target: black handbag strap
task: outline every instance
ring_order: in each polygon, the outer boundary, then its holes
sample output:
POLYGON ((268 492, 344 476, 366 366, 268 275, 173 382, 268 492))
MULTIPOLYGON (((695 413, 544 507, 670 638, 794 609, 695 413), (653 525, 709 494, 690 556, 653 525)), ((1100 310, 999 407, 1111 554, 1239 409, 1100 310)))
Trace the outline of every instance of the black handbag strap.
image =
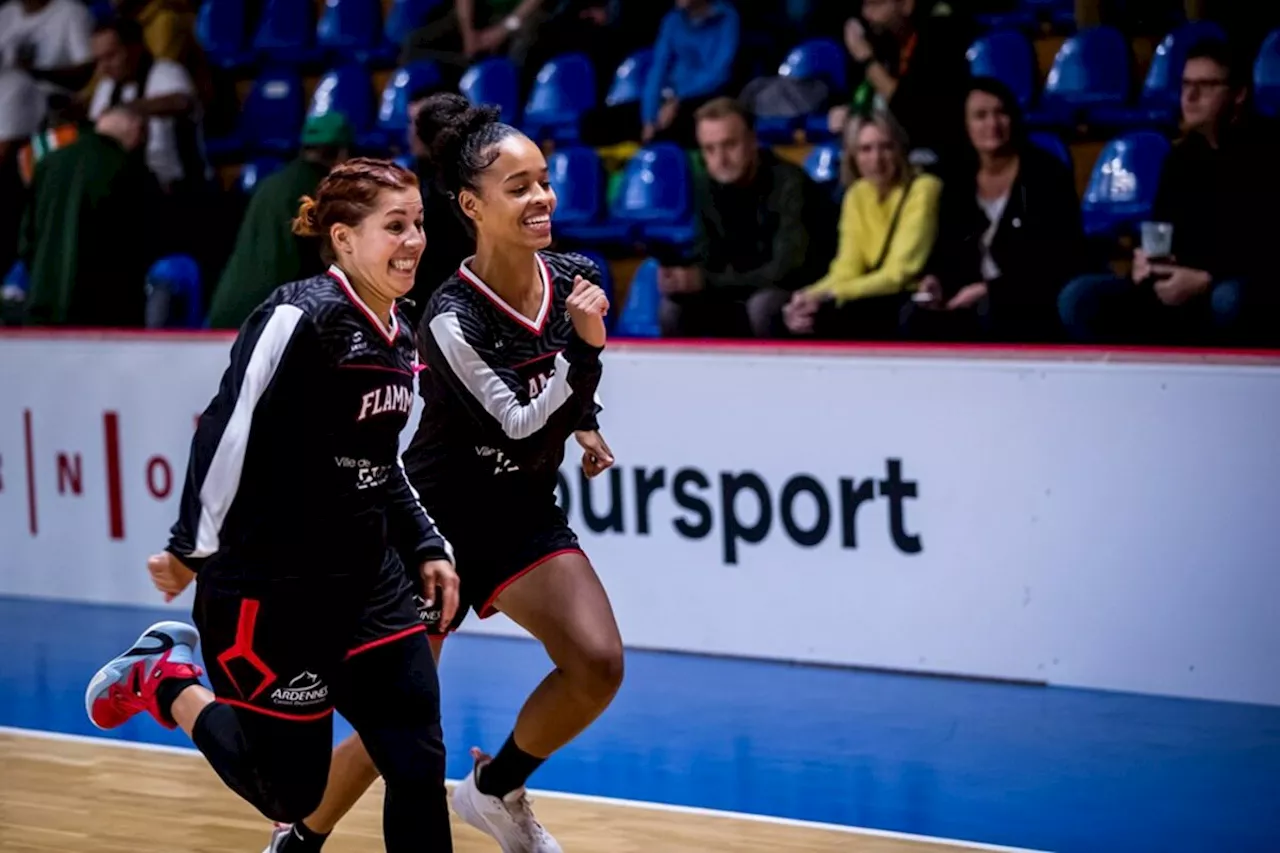
POLYGON ((864 272, 874 272, 880 269, 887 258, 902 212, 915 179, 916 175, 912 174, 904 184, 902 195, 895 210, 879 255, 874 265, 869 268, 864 272))

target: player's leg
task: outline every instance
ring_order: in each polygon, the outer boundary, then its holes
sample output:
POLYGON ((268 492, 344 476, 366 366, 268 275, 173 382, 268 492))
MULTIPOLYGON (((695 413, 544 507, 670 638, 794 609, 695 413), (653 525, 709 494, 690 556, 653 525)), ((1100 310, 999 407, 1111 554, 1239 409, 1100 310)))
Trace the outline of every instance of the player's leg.
POLYGON ((479 756, 475 767, 454 792, 454 808, 469 824, 489 833, 507 848, 552 853, 561 849, 534 819, 525 794, 525 782, 544 760, 588 726, 610 704, 623 679, 623 646, 608 597, 591 564, 579 550, 558 553, 519 576, 500 591, 491 604, 542 642, 555 666, 526 701, 506 742, 492 760, 479 756))
MULTIPOLYGON (((521 710, 511 737, 526 753, 545 758, 578 735, 608 707, 622 682, 624 667, 623 645, 607 593, 586 556, 577 551, 558 555, 513 582, 496 597, 493 607, 508 616, 543 644, 556 668, 538 685, 521 710)), ((502 785, 520 786, 524 780, 504 779, 502 785)), ((494 758, 499 770, 507 770, 494 758)))
POLYGON ((176 622, 161 622, 150 627, 130 648, 98 670, 86 693, 86 707, 95 726, 106 729, 117 727, 141 711, 149 712, 164 728, 179 727, 189 735, 223 782, 270 819, 281 821, 295 820, 315 807, 323 793, 322 779, 327 771, 331 738, 331 713, 309 720, 288 720, 218 702, 213 693, 198 682, 201 670, 192 663, 199 635, 194 627, 176 622))
MULTIPOLYGON (((319 850, 328 836, 333 832, 339 822, 355 805, 379 776, 378 770, 358 733, 353 733, 341 742, 333 751, 327 786, 320 805, 300 822, 297 835, 291 838, 287 832, 278 833, 279 841, 271 850, 283 853, 301 853, 308 850, 319 850)), ((430 635, 429 640, 433 664, 438 664, 445 635, 430 635)))
POLYGON ((347 662, 339 711, 353 725, 385 784, 383 816, 384 841, 387 853, 416 853, 423 850, 446 853, 453 850, 445 777, 445 753, 440 718, 439 685, 426 632, 420 631, 355 654, 347 662))

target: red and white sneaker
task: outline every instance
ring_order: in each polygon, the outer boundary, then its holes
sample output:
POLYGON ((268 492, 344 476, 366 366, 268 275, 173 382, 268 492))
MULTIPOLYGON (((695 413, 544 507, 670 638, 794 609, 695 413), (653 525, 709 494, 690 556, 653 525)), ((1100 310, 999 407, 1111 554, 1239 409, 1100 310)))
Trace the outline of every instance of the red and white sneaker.
POLYGON ((165 728, 174 729, 174 725, 163 718, 157 706, 156 690, 164 680, 172 678, 198 678, 204 671, 193 663, 193 653, 200 637, 195 628, 180 622, 166 621, 154 624, 143 633, 129 650, 114 658, 98 671, 89 684, 85 695, 86 710, 92 723, 101 730, 118 727, 141 711, 146 711, 165 728))

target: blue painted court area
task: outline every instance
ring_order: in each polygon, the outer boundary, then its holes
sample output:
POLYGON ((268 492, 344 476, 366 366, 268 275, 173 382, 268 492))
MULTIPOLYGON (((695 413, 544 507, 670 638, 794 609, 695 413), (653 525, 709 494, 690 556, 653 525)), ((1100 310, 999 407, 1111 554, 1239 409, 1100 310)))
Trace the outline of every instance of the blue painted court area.
MULTIPOLYGON (((1280 850, 1280 708, 1180 700, 1055 688, 1040 688, 635 651, 629 654, 626 683, 613 706, 593 728, 546 764, 531 781, 536 788, 753 813, 1048 850, 1246 853, 1280 850)), ((0 725, 100 736, 84 716, 82 692, 95 669, 168 611, 0 598, 0 725)), ((541 648, 529 641, 462 635, 447 641, 441 671, 450 778, 466 775, 469 745, 497 750, 523 698, 549 668, 541 648)), ((189 746, 184 737, 140 718, 112 735, 126 739, 189 746)))

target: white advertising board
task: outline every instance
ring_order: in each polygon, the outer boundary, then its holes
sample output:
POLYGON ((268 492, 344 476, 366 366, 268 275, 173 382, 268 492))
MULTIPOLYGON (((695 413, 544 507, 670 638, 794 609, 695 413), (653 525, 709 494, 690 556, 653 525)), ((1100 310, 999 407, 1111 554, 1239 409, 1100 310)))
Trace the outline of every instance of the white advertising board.
MULTIPOLYGON (((1032 681, 1280 705, 1280 457, 1273 438, 1280 419, 1280 366, 1078 362, 1036 357, 1005 359, 750 352, 620 346, 606 356, 602 426, 619 464, 589 486, 576 471, 577 447, 570 445, 560 492, 585 546, 609 590, 627 643, 643 647, 1032 681)), ((0 339, 0 594, 158 605, 144 570, 145 557, 162 546, 174 517, 191 431, 226 365, 227 338, 15 336, 0 339)), ((465 630, 512 632, 502 616, 482 622, 472 615, 465 630)))

